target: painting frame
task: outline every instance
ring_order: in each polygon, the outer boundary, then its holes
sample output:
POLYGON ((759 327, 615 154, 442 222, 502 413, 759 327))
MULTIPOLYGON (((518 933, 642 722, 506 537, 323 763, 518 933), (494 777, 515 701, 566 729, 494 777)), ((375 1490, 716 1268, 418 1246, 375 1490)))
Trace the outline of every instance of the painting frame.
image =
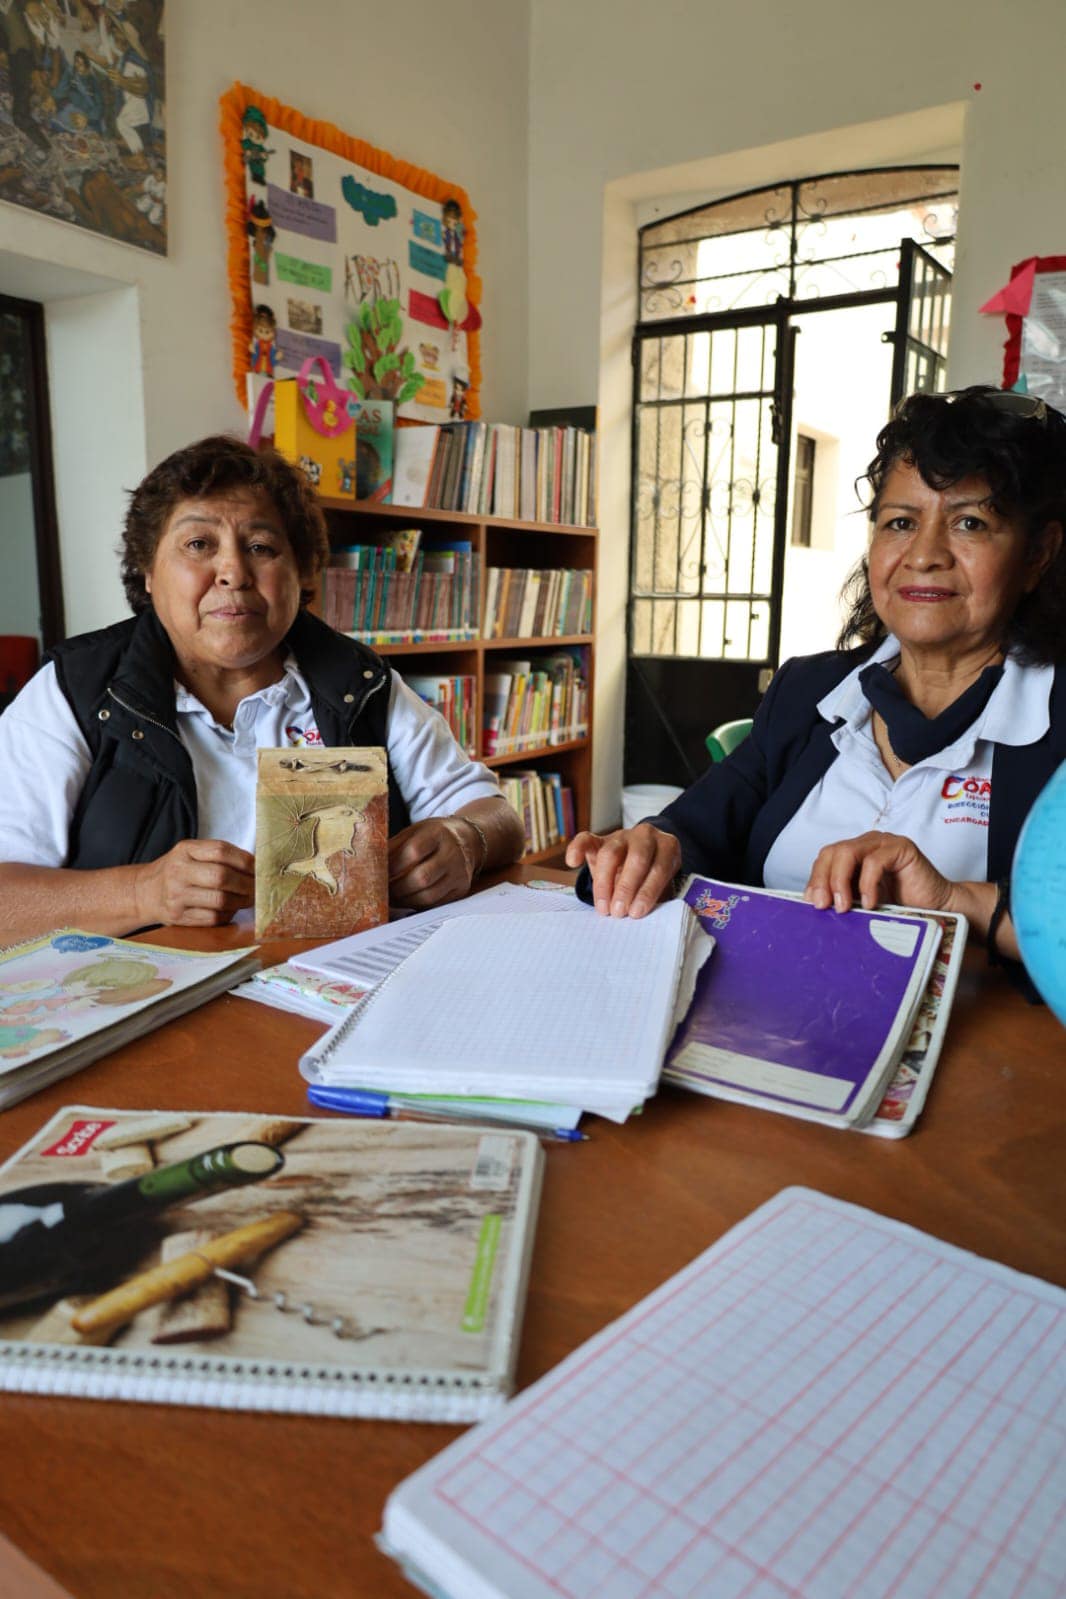
POLYGON ((93 7, 73 7, 64 0, 0 0, 0 52, 6 65, 0 91, 0 200, 163 257, 168 250, 165 46, 165 0, 108 0, 93 7))

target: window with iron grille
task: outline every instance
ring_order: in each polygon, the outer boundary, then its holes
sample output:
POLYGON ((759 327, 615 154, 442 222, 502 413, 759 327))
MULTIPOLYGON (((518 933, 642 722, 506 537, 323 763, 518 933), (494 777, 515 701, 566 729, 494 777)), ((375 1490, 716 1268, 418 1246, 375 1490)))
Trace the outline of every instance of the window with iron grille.
MULTIPOLYGON (((640 230, 639 322, 634 337, 634 410, 629 655, 775 664, 786 520, 791 401, 790 314, 908 299, 896 336, 900 383, 912 388, 944 385, 958 184, 957 167, 883 169, 815 177, 740 194, 649 225, 640 230)), ((807 543, 810 537, 810 471, 804 485, 807 543)))

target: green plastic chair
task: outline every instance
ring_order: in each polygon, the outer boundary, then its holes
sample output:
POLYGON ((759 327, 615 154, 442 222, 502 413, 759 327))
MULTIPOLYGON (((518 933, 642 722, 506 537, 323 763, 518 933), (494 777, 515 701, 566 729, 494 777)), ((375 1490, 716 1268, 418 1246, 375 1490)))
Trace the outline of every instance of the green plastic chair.
POLYGON ((722 724, 706 736, 706 746, 713 762, 719 763, 725 760, 749 734, 752 726, 752 718, 729 721, 722 724))

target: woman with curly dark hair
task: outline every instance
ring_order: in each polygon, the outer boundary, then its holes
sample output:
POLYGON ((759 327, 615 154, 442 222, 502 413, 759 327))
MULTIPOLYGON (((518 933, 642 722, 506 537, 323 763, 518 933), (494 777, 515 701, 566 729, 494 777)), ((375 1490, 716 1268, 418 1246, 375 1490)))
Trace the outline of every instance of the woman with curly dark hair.
POLYGON ((852 606, 836 651, 788 662, 775 676, 745 741, 727 761, 710 769, 658 818, 604 837, 582 833, 569 846, 569 864, 588 863, 587 896, 610 915, 644 914, 657 903, 681 868, 735 881, 799 891, 821 909, 887 901, 964 913, 995 953, 1017 957, 1006 886, 1018 832, 1037 794, 1066 754, 1066 419, 1038 398, 978 386, 953 394, 915 394, 904 401, 879 436, 869 469, 871 537, 867 556, 848 587, 852 606))
POLYGON ((67 924, 111 934, 157 924, 217 925, 253 903, 257 749, 299 745, 385 746, 389 765, 390 900, 419 909, 462 896, 482 869, 508 864, 522 852, 522 823, 501 797, 495 776, 461 752, 444 723, 371 650, 328 627, 306 609, 329 549, 324 517, 305 476, 279 455, 218 435, 181 449, 151 471, 131 496, 122 545, 122 575, 133 618, 60 644, 0 719, 0 932, 22 937, 67 924))

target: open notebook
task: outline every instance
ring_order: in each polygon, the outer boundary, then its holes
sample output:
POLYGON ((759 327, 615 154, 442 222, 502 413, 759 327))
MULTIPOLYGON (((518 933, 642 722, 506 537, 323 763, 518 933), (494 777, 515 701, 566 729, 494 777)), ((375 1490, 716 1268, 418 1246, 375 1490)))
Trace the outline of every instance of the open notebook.
POLYGON ((1061 1468, 1066 1411, 1061 1375, 1066 1354, 1066 1293, 880 1216, 806 1189, 786 1189, 507 1407, 502 1416, 468 1433, 401 1485, 387 1500, 382 1542, 414 1582, 439 1599, 815 1599, 1026 1599, 1061 1594, 1066 1561, 1066 1485, 1061 1468))
MULTIPOLYGON (((47 1184, 43 1199, 54 1200, 57 1185, 105 1183, 139 1169, 150 1185, 153 1172, 233 1143, 268 1146, 265 1178, 164 1209, 147 1229, 137 1220, 115 1226, 115 1241, 90 1268, 91 1281, 0 1310, 0 1388, 227 1408, 459 1422, 480 1418, 497 1410, 512 1387, 543 1168, 543 1154, 535 1135, 510 1129, 210 1113, 159 1114, 78 1106, 62 1109, 0 1172, 0 1236, 14 1191, 47 1184), (210 1276, 192 1292, 177 1293, 177 1279, 197 1252, 213 1255, 232 1276, 210 1276), (168 1292, 159 1289, 161 1267, 170 1267, 168 1292), (127 1293, 116 1311, 112 1292, 124 1285, 127 1293), (237 1257, 227 1268, 220 1250, 237 1257)), ((0 1293, 11 1288, 17 1269, 0 1245, 0 1293)))
POLYGON ((379 1088, 395 1092, 499 1096, 593 1106, 603 1102, 632 1106, 655 1092, 666 1045, 692 994, 696 972, 714 945, 685 903, 676 900, 640 920, 605 918, 589 910, 567 915, 470 915, 445 921, 300 1060, 301 1071, 311 1083, 379 1088))

